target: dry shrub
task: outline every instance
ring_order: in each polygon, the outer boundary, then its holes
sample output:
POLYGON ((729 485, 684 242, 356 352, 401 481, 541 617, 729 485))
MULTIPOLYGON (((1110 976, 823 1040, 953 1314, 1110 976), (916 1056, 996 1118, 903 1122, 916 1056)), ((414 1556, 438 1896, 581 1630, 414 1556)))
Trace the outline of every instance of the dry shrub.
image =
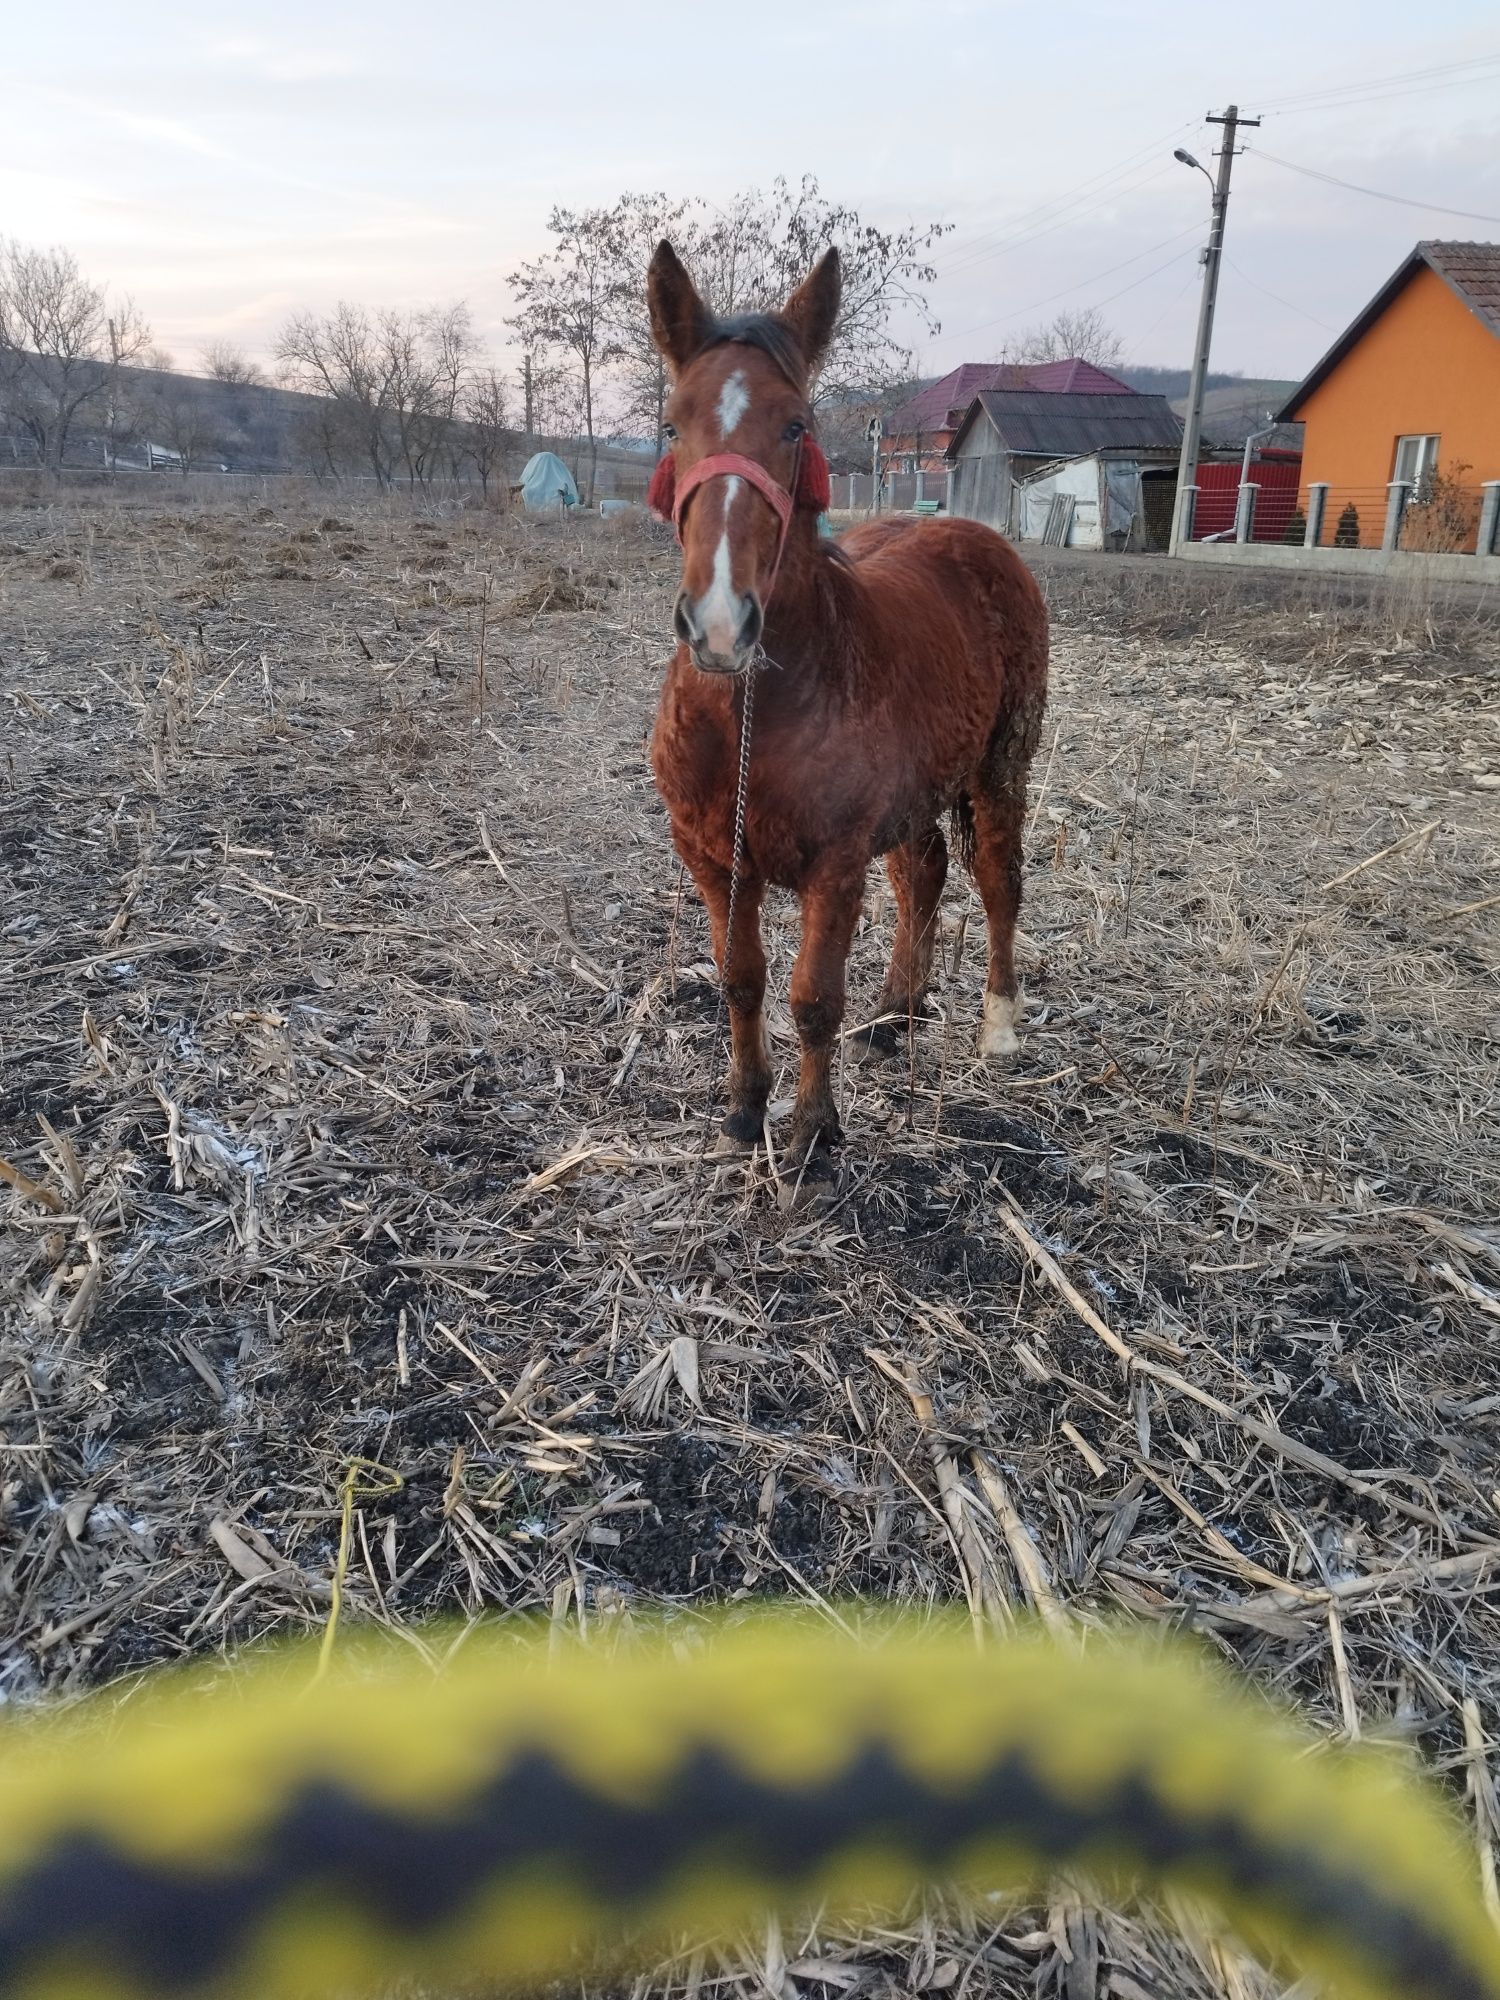
POLYGON ((1473 469, 1466 463, 1459 462, 1448 471, 1438 470, 1431 474, 1408 505, 1403 519, 1400 545, 1403 550, 1430 553, 1463 553, 1472 551, 1476 544, 1480 502, 1479 491, 1462 483, 1462 476, 1473 469))

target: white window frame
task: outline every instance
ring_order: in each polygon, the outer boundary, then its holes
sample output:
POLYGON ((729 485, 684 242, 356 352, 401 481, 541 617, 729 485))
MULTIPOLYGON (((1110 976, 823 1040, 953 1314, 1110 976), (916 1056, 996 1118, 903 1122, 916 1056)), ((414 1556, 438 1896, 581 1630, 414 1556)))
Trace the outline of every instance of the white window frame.
POLYGON ((1393 480, 1408 482, 1414 498, 1429 484, 1437 468, 1440 434, 1402 434, 1396 438, 1393 480))

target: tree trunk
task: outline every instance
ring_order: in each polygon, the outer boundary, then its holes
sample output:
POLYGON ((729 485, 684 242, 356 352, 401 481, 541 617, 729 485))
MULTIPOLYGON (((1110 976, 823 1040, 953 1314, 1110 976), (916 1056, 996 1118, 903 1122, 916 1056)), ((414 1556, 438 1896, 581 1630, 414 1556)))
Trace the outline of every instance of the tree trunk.
POLYGON ((597 456, 592 403, 592 371, 590 361, 584 360, 583 378, 586 431, 589 456, 589 472, 585 506, 592 507, 594 503, 594 491, 596 476, 597 456))

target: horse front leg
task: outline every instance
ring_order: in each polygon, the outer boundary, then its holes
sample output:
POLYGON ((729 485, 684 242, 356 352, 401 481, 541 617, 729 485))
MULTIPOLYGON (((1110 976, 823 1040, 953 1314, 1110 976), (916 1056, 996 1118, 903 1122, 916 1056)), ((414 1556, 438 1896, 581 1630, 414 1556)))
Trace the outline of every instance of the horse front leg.
POLYGON ((680 845, 680 850, 708 910, 714 956, 723 984, 730 1025, 731 1049, 728 1110, 719 1130, 728 1150, 751 1150, 760 1138, 772 1080, 764 1027, 763 1008, 767 966, 759 924, 765 884, 756 876, 741 876, 734 895, 733 936, 729 937, 730 871, 702 852, 680 845))
POLYGON ((841 1140, 842 1133, 832 1092, 831 1063, 844 1015, 847 960, 862 902, 863 872, 856 875, 813 884, 801 895, 802 941, 791 979, 790 1002, 801 1045, 801 1069, 791 1129, 784 1153, 788 1168, 799 1168, 816 1147, 831 1148, 841 1140))

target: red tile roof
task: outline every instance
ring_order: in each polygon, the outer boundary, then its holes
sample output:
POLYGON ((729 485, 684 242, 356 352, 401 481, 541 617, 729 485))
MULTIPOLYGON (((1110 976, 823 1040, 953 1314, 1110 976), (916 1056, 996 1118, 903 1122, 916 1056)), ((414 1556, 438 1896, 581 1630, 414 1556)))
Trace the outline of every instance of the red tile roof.
POLYGON ((1418 251, 1492 332, 1500 336, 1500 244, 1474 241, 1445 241, 1429 240, 1418 244, 1418 251))
POLYGON ((964 363, 894 412, 886 421, 887 436, 902 436, 956 429, 977 393, 1001 389, 1026 389, 1050 393, 1109 394, 1133 393, 1129 385, 1083 359, 1073 358, 1045 364, 964 363))

